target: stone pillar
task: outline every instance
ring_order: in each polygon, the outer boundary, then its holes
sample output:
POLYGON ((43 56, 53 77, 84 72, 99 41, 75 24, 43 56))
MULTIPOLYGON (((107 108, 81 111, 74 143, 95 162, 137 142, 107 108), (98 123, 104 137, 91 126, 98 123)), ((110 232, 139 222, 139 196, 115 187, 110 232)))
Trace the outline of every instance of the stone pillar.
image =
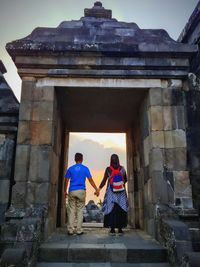
POLYGON ((63 137, 62 142, 62 147, 60 165, 59 181, 58 190, 58 195, 59 199, 58 210, 58 226, 62 226, 66 224, 66 200, 64 196, 64 176, 68 166, 68 159, 69 141, 69 131, 66 129, 64 129, 63 137))
POLYGON ((189 81, 185 83, 186 95, 186 99, 187 121, 187 141, 188 161, 190 173, 190 178, 192 186, 193 199, 194 203, 194 206, 198 211, 200 215, 200 193, 199 195, 200 189, 200 81, 198 77, 193 73, 189 73, 189 81))
POLYGON ((126 134, 126 138, 127 154, 127 166, 128 188, 128 192, 129 210, 128 217, 129 223, 134 229, 135 227, 135 210, 134 191, 134 178, 133 159, 133 138, 132 131, 130 128, 129 130, 126 134))
POLYGON ((14 217, 17 216, 14 211, 21 211, 18 215, 23 217, 25 213, 26 208, 32 207, 37 208, 46 207, 48 215, 46 222, 46 231, 50 232, 55 228, 56 220, 57 194, 57 185, 59 165, 59 160, 57 154, 59 153, 61 144, 59 143, 58 132, 57 105, 55 96, 54 87, 37 87, 35 79, 26 78, 28 79, 23 79, 19 119, 15 168, 15 179, 16 183, 13 188, 12 203, 14 209, 10 211, 10 215, 14 212, 14 217))
POLYGON ((149 134, 144 141, 144 151, 145 165, 149 167, 149 172, 146 176, 145 180, 147 180, 144 185, 145 197, 145 206, 148 206, 146 215, 145 213, 147 231, 151 234, 154 234, 154 221, 157 204, 171 204, 180 208, 184 211, 184 209, 192 208, 192 202, 191 187, 189 179, 189 173, 187 168, 186 147, 186 128, 184 102, 184 94, 182 90, 182 80, 168 80, 163 82, 163 88, 152 88, 149 90, 148 103, 149 134))

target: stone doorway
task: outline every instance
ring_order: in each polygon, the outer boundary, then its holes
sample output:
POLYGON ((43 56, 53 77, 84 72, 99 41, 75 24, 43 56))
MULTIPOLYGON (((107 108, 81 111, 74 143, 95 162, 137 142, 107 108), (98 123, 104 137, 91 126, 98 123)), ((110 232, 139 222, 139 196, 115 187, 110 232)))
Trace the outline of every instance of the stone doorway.
MULTIPOLYGON (((64 158, 67 158, 68 147, 69 143, 69 132, 73 131, 86 132, 103 132, 112 133, 125 132, 127 141, 126 148, 129 159, 128 168, 127 170, 129 179, 128 184, 128 195, 130 194, 129 200, 130 206, 129 219, 129 223, 132 227, 137 228, 143 227, 142 222, 136 222, 136 214, 135 200, 132 196, 134 193, 134 173, 132 169, 134 163, 130 164, 133 160, 132 153, 133 141, 129 135, 132 128, 139 126, 142 114, 142 105, 148 93, 148 89, 144 88, 136 88, 133 90, 130 88, 96 87, 91 87, 91 83, 89 87, 55 87, 55 94, 60 111, 59 116, 65 128, 65 141, 61 143, 65 144, 65 148, 61 149, 64 153, 64 158)), ((63 225, 66 216, 61 214, 66 212, 63 206, 63 212, 61 210, 63 198, 61 196, 63 193, 63 175, 61 175, 60 178, 58 198, 58 212, 57 225, 63 225)), ((139 204, 141 208, 137 207, 138 215, 140 210, 140 216, 143 221, 143 212, 142 203, 139 204)), ((140 130, 136 133, 140 135, 140 130)), ((143 196, 141 196, 141 201, 143 201, 143 196)), ((139 135, 138 140, 142 137, 139 135)), ((63 167, 61 173, 63 174, 63 167)))

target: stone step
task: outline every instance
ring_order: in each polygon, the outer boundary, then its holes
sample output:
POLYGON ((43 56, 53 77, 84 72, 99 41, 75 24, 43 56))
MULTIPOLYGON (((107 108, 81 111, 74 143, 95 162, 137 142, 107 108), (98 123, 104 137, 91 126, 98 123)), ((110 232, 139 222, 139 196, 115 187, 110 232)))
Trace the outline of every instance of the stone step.
POLYGON ((55 263, 51 263, 41 262, 43 263, 38 263, 37 262, 36 267, 169 267, 171 266, 167 263, 140 263, 142 264, 135 263, 137 264, 129 263, 111 263, 107 262, 91 263, 58 263, 60 262, 55 263))
POLYGON ((198 228, 190 228, 189 230, 192 242, 192 246, 194 251, 196 252, 200 252, 200 229, 198 228))
POLYGON ((91 244, 87 243, 74 243, 70 244, 60 243, 45 243, 40 247, 38 261, 39 262, 98 262, 137 263, 159 263, 166 262, 167 255, 166 253, 166 249, 158 245, 153 245, 151 246, 143 244, 141 245, 138 243, 131 246, 126 246, 122 243, 91 244))

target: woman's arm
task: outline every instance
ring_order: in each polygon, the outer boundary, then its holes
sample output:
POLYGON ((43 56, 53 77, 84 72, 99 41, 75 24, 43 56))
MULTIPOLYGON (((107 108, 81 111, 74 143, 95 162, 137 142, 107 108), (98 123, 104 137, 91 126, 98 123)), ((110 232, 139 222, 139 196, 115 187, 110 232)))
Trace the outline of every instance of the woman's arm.
POLYGON ((108 171, 109 167, 107 167, 105 171, 104 176, 100 184, 99 189, 102 189, 106 183, 107 180, 109 175, 108 171))

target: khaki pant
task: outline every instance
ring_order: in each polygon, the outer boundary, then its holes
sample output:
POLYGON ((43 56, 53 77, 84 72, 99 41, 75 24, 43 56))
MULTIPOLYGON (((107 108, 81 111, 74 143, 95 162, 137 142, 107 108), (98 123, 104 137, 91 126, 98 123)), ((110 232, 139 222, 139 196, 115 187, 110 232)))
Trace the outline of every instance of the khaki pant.
POLYGON ((69 233, 73 233, 74 232, 75 224, 75 220, 77 220, 77 226, 76 224, 77 229, 77 233, 81 233, 83 231, 82 227, 83 219, 83 210, 85 206, 86 191, 84 190, 74 190, 76 191, 71 191, 68 196, 68 231, 69 233))

